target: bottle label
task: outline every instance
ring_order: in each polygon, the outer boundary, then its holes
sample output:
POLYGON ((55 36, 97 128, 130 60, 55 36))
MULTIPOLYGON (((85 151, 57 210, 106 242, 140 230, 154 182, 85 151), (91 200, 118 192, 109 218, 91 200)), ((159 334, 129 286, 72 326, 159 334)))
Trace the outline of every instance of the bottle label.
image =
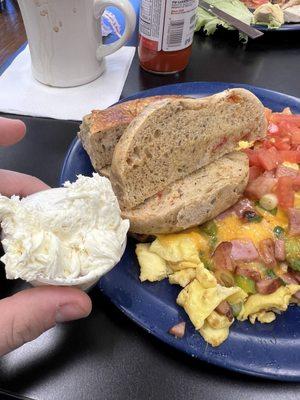
POLYGON ((193 37, 198 0, 141 0, 139 28, 140 34, 143 38, 143 45, 153 50, 174 51, 181 50, 191 45, 193 37))

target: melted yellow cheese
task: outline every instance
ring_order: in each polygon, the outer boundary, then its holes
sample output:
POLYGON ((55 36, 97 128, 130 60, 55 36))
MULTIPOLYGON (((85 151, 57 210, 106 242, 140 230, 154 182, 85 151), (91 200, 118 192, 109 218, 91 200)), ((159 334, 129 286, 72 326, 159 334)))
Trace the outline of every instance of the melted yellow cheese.
POLYGON ((273 230, 275 226, 280 226, 285 229, 288 227, 288 218, 286 213, 283 209, 279 208, 278 209, 276 215, 273 215, 269 212, 259 207, 258 210, 264 220, 268 222, 273 230))
POLYGON ((206 252, 209 250, 209 246, 208 241, 204 235, 200 233, 199 229, 195 228, 191 229, 188 229, 179 233, 170 234, 164 235, 159 235, 157 236, 162 245, 166 246, 170 246, 171 245, 175 242, 188 238, 193 241, 194 244, 198 251, 201 251, 206 252))
MULTIPOLYGON (((218 242, 229 241, 236 239, 247 239, 252 240, 255 245, 258 245, 260 241, 266 239, 274 237, 273 229, 277 226, 280 226, 286 230, 288 226, 288 220, 286 212, 279 208, 275 216, 269 212, 259 208, 259 212, 263 218, 263 220, 259 222, 252 222, 246 223, 233 214, 220 221, 217 221, 218 231, 218 242)), ((300 195, 299 197, 299 204, 300 202, 300 195)))
POLYGON ((273 231, 270 227, 267 222, 263 220, 257 223, 256 222, 246 223, 240 220, 236 215, 233 214, 220 221, 217 221, 218 231, 217 238, 218 236, 218 242, 229 241, 236 239, 247 239, 252 240, 256 246, 262 240, 273 237, 273 231))

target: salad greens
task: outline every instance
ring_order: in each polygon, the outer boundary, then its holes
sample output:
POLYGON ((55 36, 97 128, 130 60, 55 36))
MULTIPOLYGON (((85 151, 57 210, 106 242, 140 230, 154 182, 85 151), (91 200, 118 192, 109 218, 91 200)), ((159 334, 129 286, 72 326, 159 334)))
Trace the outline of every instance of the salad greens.
MULTIPOLYGON (((238 19, 249 25, 251 24, 253 17, 252 13, 249 10, 244 3, 239 0, 206 0, 206 2, 211 4, 238 19)), ((209 13, 201 7, 198 7, 196 16, 196 20, 195 31, 198 31, 202 28, 207 35, 211 35, 215 32, 218 26, 221 26, 229 30, 234 30, 234 28, 224 21, 213 15, 209 13)), ((245 42, 247 41, 247 35, 240 33, 240 39, 245 42)))
POLYGON ((268 2, 268 3, 263 4, 257 8, 254 12, 254 23, 262 25, 266 25, 268 28, 273 29, 279 28, 284 22, 284 17, 282 9, 280 8, 278 4, 272 4, 268 2))

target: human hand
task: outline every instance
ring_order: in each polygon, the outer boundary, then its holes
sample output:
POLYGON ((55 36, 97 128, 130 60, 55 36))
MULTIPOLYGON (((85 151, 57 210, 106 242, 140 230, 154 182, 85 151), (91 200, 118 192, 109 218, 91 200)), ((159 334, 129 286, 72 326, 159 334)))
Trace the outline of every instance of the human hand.
MULTIPOLYGON (((91 310, 91 301, 87 294, 75 288, 45 286, 43 287, 27 289, 7 298, 0 300, 0 356, 36 338, 45 331, 53 327, 56 323, 74 320, 88 316, 91 310)), ((45 183, 34 177, 16 172, 3 170, 0 169, 0 194, 8 196, 15 194, 23 197, 39 191, 50 188, 45 183)), ((24 137, 26 128, 24 122, 17 120, 13 120, 0 117, 0 146, 8 146, 18 142, 24 137)))

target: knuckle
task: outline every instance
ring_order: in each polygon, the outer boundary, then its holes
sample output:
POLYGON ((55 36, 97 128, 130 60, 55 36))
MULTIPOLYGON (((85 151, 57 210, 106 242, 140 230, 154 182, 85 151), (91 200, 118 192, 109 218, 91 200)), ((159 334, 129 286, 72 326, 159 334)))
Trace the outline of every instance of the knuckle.
POLYGON ((35 337, 35 335, 33 327, 29 323, 25 321, 21 321, 18 317, 14 316, 12 319, 11 323, 11 327, 8 331, 7 338, 6 337, 7 347, 8 347, 10 351, 21 346, 25 343, 31 340, 35 337))

